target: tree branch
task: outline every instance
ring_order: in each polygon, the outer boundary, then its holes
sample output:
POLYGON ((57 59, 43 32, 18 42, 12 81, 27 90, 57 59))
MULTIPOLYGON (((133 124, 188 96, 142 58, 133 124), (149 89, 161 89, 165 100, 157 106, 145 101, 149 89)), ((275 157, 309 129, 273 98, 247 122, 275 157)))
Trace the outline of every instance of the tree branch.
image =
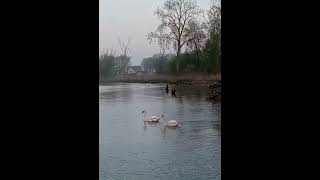
POLYGON ((196 38, 194 37, 191 38, 185 41, 181 44, 181 47, 187 42, 192 40, 196 38))

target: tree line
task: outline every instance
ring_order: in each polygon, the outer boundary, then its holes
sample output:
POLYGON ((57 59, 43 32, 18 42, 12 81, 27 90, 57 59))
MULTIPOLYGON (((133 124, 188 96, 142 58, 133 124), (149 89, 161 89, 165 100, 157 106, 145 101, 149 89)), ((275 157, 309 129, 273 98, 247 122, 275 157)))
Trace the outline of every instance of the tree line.
POLYGON ((160 21, 160 23, 156 30, 147 35, 147 39, 151 42, 157 42, 161 49, 159 54, 143 59, 142 64, 145 68, 154 68, 160 73, 176 74, 182 72, 204 72, 215 73, 220 72, 221 68, 221 6, 220 1, 211 1, 209 9, 205 11, 198 6, 195 0, 166 0, 161 8, 160 6, 154 13, 160 21), (170 49, 175 50, 175 56, 168 56, 165 52, 170 49))
POLYGON ((118 53, 114 50, 108 50, 104 52, 102 52, 99 56, 99 78, 102 79, 113 76, 120 75, 125 73, 127 68, 130 63, 131 56, 130 55, 129 40, 126 42, 121 41, 120 38, 118 40, 120 48, 120 52, 118 53))
MULTIPOLYGON (((145 70, 155 69, 157 73, 164 74, 177 74, 185 72, 201 72, 216 73, 220 72, 221 68, 221 9, 220 0, 211 0, 209 9, 205 10, 200 8, 195 0, 166 0, 162 7, 157 8, 154 13, 160 21, 160 23, 154 32, 148 33, 147 38, 150 43, 157 42, 160 48, 160 52, 151 57, 147 57, 143 59, 141 64, 145 70), (176 53, 166 53, 172 49, 176 53)), ((120 53, 112 50, 101 53, 99 59, 99 69, 100 79, 107 77, 124 74, 130 62, 130 55, 129 40, 126 44, 119 39, 120 53)))

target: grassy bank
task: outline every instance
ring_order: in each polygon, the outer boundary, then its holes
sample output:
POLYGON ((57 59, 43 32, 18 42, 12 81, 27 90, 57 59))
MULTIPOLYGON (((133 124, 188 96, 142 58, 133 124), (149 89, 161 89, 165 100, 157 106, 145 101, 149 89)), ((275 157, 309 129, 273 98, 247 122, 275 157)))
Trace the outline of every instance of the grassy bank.
POLYGON ((195 73, 191 74, 182 74, 177 76, 163 75, 140 75, 142 76, 134 75, 126 75, 118 76, 110 78, 100 79, 100 84, 108 83, 113 82, 117 82, 136 83, 165 83, 178 84, 182 83, 189 84, 207 84, 216 81, 221 81, 221 75, 219 74, 215 75, 202 73, 193 74, 195 73))

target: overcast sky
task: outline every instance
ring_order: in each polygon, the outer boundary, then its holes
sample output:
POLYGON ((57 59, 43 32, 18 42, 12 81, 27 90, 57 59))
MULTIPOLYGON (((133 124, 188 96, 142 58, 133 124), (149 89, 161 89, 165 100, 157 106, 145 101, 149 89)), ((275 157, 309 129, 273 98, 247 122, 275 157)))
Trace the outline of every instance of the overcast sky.
MULTIPOLYGON (((144 57, 152 56, 154 54, 159 52, 159 48, 157 43, 150 44, 145 36, 156 29, 159 22, 157 18, 153 13, 157 7, 161 6, 165 0, 99 0, 99 47, 100 51, 113 49, 118 51, 119 48, 118 37, 123 41, 130 39, 131 59, 132 65, 139 65, 144 57)), ((208 9, 209 5, 209 0, 197 0, 199 6, 203 9, 208 9)))

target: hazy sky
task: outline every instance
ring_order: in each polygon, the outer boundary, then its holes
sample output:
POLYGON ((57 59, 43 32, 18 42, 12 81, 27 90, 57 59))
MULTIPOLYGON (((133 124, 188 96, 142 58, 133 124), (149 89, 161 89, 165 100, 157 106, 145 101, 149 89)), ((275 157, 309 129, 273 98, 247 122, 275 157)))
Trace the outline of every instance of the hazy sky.
MULTIPOLYGON (((157 7, 162 5, 165 0, 99 0, 99 47, 100 51, 113 49, 118 51, 119 48, 118 37, 123 41, 130 39, 131 61, 133 65, 139 65, 144 57, 152 56, 154 54, 159 52, 159 48, 156 42, 150 44, 147 39, 147 34, 153 31, 155 31, 159 22, 157 18, 153 13, 157 7)), ((203 9, 208 9, 209 5, 209 0, 197 0, 198 5, 203 9)))

